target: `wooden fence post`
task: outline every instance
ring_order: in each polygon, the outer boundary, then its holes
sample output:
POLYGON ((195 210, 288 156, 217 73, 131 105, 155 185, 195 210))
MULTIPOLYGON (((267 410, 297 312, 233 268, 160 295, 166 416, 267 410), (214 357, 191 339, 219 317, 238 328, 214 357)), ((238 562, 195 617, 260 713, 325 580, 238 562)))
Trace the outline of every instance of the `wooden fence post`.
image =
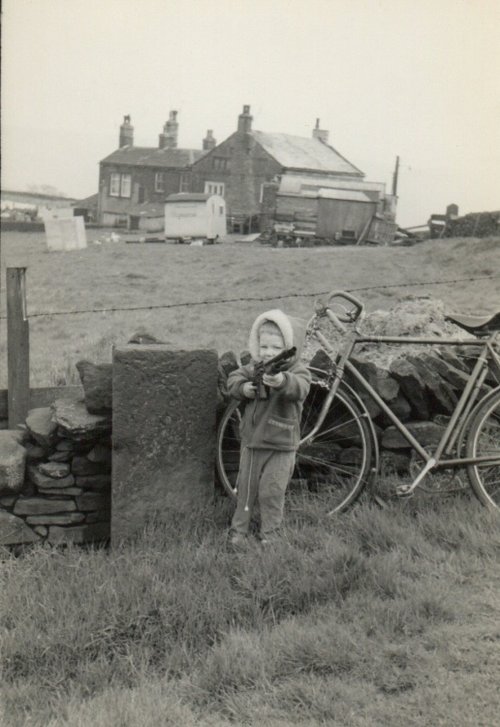
POLYGON ((29 322, 27 316, 25 278, 26 268, 7 268, 6 274, 7 292, 7 347, 8 355, 7 359, 8 367, 8 425, 10 429, 15 429, 18 424, 24 423, 29 409, 30 384, 29 377, 29 322))

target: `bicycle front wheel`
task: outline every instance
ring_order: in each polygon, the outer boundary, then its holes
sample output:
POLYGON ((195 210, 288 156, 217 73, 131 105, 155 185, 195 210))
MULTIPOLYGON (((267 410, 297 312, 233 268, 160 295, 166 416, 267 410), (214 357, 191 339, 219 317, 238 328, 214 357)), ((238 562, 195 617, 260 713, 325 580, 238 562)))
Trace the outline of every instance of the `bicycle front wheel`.
POLYGON ((469 465, 467 469, 469 480, 475 494, 482 504, 490 507, 500 509, 500 388, 487 395, 473 417, 468 433, 466 449, 467 457, 494 457, 495 461, 491 463, 469 465))
POLYGON ((329 515, 344 510, 358 498, 369 481, 372 474, 371 467, 374 447, 371 430, 367 420, 369 414, 340 386, 328 410, 319 430, 311 440, 304 441, 317 422, 329 390, 320 380, 313 382, 304 406, 301 424, 301 442, 297 454, 294 478, 298 478, 307 488, 311 495, 322 500, 329 515))

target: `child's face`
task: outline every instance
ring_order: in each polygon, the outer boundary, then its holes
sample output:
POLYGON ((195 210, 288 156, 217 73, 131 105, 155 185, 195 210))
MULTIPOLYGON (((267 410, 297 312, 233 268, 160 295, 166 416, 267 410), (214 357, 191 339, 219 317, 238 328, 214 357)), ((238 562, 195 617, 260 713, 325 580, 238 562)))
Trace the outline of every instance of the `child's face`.
POLYGON ((277 332, 261 331, 259 337, 259 355, 261 360, 265 362, 282 352, 285 349, 283 337, 277 332))

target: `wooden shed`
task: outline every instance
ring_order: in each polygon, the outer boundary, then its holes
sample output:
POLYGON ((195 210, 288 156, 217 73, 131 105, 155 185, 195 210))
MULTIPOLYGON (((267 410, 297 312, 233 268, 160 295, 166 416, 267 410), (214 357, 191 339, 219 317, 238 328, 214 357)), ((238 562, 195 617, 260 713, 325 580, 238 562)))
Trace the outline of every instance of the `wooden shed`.
POLYGON ((333 238, 346 242, 359 240, 362 234, 366 233, 377 210, 377 203, 368 196, 365 192, 353 190, 323 189, 318 192, 317 233, 318 237, 333 238))
POLYGON ((180 193, 168 196, 165 203, 165 238, 183 241, 187 239, 199 238, 213 241, 224 236, 227 230, 226 225, 226 206, 224 198, 218 195, 213 195, 198 193, 180 193))

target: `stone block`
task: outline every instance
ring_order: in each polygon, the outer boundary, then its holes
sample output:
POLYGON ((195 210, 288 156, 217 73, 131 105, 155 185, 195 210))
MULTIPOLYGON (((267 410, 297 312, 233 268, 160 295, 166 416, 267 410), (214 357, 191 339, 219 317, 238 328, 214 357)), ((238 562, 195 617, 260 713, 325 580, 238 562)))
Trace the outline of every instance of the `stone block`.
MULTIPOLYGON (((409 431, 423 447, 437 445, 445 431, 445 427, 430 421, 417 421, 413 422, 407 422, 405 425, 409 431)), ((395 426, 390 426, 383 432, 381 444, 383 448, 392 449, 408 448, 411 446, 395 426)))
POLYGON ((112 407, 112 365, 108 363, 96 364, 83 360, 76 363, 76 367, 80 376, 84 392, 85 406, 90 413, 98 414, 110 412, 112 407))
POLYGON ((425 391, 425 386, 416 368, 410 362, 403 359, 395 359, 390 366, 390 372, 400 385, 402 393, 411 405, 414 416, 422 420, 427 420, 430 415, 429 403, 425 391))
POLYGON ((45 496, 50 496, 52 497, 57 496, 72 497, 80 495, 83 493, 83 489, 79 487, 75 487, 71 486, 66 488, 58 488, 57 486, 48 488, 44 488, 39 486, 38 488, 38 494, 45 496))
POLYGON ((54 442, 57 426, 52 417, 52 411, 50 407, 40 407, 29 411, 26 421, 26 425, 29 432, 33 439, 40 445, 45 448, 50 448, 54 442))
POLYGON ((83 401, 78 399, 57 399, 52 405, 53 418, 57 425, 62 436, 78 442, 82 442, 95 441, 104 434, 109 433, 111 426, 111 420, 109 416, 93 414, 88 412, 83 401))
POLYGON ((113 462, 112 485, 112 542, 116 543, 139 533, 149 520, 168 522, 179 512, 188 512, 212 501, 214 484, 215 422, 217 392, 218 360, 216 351, 173 351, 164 345, 151 346, 128 346, 114 350, 113 379, 113 462))
POLYGON ((48 462, 38 464, 38 469, 40 473, 54 479, 58 479, 59 480, 67 477, 70 473, 70 469, 69 465, 65 463, 48 462))
POLYGON ((109 524, 111 515, 109 507, 108 509, 104 510, 85 512, 85 522, 88 523, 107 522, 109 526, 109 524))
POLYGON ((31 442, 27 442, 24 446, 26 450, 27 461, 29 462, 43 460, 46 456, 47 449, 43 447, 38 444, 34 444, 31 442))
POLYGON ((28 515, 55 514, 63 512, 71 512, 77 509, 74 500, 70 499, 52 499, 40 497, 24 497, 22 496, 18 498, 14 507, 14 515, 28 515))
POLYGON ((31 525, 68 525, 80 523, 85 520, 85 514, 78 512, 70 512, 72 513, 58 514, 35 515, 26 517, 26 522, 31 525))
POLYGON ((40 541, 39 536, 25 523, 23 519, 5 511, 0 510, 0 546, 35 543, 40 541))
POLYGON ((26 460, 26 450, 17 440, 19 432, 15 430, 0 430, 0 494, 7 494, 21 492, 24 483, 26 460))
POLYGON ((32 465, 28 465, 28 477, 30 481, 39 488, 49 489, 54 488, 63 489, 61 488, 71 487, 75 482, 74 477, 71 473, 58 479, 54 479, 54 478, 45 474, 40 471, 40 466, 32 465))

